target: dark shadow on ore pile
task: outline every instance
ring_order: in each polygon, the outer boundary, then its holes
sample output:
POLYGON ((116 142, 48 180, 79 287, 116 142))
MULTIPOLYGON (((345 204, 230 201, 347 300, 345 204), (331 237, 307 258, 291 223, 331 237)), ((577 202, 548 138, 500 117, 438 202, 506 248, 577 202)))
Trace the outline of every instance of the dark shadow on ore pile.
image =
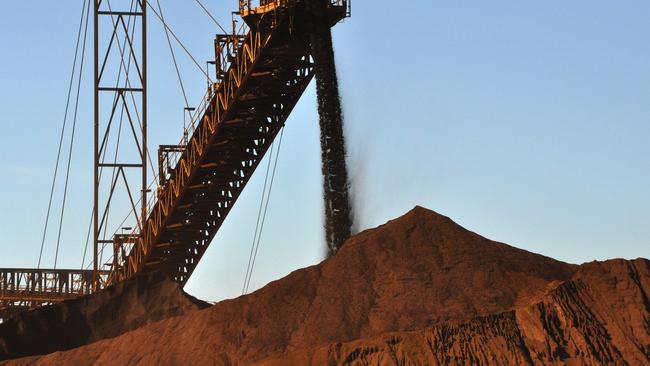
POLYGON ((39 355, 73 348, 107 338, 114 337, 152 322, 184 314, 190 311, 204 308, 209 305, 184 293, 177 284, 160 273, 148 273, 110 287, 94 294, 20 314, 0 325, 0 360, 33 355, 39 355))

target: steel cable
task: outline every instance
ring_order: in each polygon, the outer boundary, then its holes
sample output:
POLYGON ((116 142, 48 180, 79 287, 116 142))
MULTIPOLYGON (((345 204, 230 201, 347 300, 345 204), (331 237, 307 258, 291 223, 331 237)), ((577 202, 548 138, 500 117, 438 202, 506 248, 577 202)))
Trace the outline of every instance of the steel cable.
POLYGON ((85 57, 86 45, 88 29, 90 10, 90 2, 88 2, 86 15, 81 57, 77 84, 76 97, 74 110, 70 144, 67 163, 63 199, 61 210, 55 255, 54 266, 55 270, 57 267, 58 257, 60 246, 61 236, 65 211, 68 189, 69 178, 72 155, 74 144, 74 140, 76 129, 80 93, 82 76, 85 57))
POLYGON ((50 193, 45 223, 42 238, 37 268, 40 269, 44 247, 51 209, 58 172, 58 170, 65 132, 70 101, 76 68, 79 51, 79 45, 81 38, 82 29, 84 21, 84 13, 86 10, 86 0, 84 0, 80 16, 79 26, 76 43, 74 59, 68 88, 66 104, 63 122, 60 137, 54 173, 50 193))
POLYGON ((201 73, 205 75, 207 79, 210 83, 213 83, 212 79, 209 76, 203 69, 186 47, 180 40, 178 37, 168 25, 152 5, 148 1, 147 4, 158 19, 162 24, 165 29, 167 29, 176 41, 190 58, 192 61, 201 72, 201 73))
POLYGON ((228 34, 228 33, 220 24, 216 19, 201 2, 200 0, 195 0, 196 2, 204 11, 212 20, 224 33, 224 34, 228 34))
POLYGON ((263 189, 257 216, 256 224, 254 232, 254 236, 252 242, 244 281, 242 289, 242 294, 245 294, 247 286, 249 275, 256 242, 264 204, 264 200, 266 195, 268 178, 269 176, 274 148, 275 143, 272 143, 270 149, 268 162, 266 170, 265 177, 263 185, 263 189))
POLYGON ((245 286, 244 294, 248 293, 253 272, 257 256, 258 251, 260 246, 261 237, 267 215, 269 203, 275 175, 283 137, 284 127, 282 127, 280 134, 273 167, 266 201, 258 235, 257 239, 257 243, 255 245, 255 249, 249 271, 247 284, 245 286))
MULTIPOLYGON (((168 29, 164 27, 165 34, 175 69, 180 86, 183 96, 185 103, 186 108, 189 109, 189 104, 186 92, 184 87, 179 69, 169 35, 168 29)), ((164 23, 164 16, 161 5, 159 0, 156 0, 161 17, 164 23)))

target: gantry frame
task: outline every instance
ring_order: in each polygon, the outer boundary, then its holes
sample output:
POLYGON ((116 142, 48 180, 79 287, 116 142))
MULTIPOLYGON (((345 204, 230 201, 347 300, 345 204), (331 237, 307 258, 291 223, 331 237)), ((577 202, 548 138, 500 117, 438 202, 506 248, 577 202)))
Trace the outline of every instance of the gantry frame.
MULTIPOLYGON (((141 233, 147 214, 147 38, 147 0, 132 0, 128 9, 123 3, 110 2, 106 0, 93 0, 94 6, 94 139, 93 230, 93 289, 96 290, 105 285, 100 282, 101 278, 98 274, 102 269, 101 256, 105 247, 110 245, 116 248, 116 240, 113 236, 120 228, 115 226, 111 209, 118 186, 122 186, 122 194, 128 197, 137 227, 141 233), (111 138, 115 133, 118 116, 119 122, 115 159, 109 163, 105 162, 111 138), (126 139, 138 153, 136 161, 127 160, 119 154, 118 148, 124 148, 126 139), (108 192, 102 196, 102 174, 105 168, 112 170, 108 192), (133 138, 120 139, 124 115, 133 138), (118 51, 119 66, 117 72, 107 69, 111 58, 118 51), (106 101, 110 101, 110 111, 103 111, 106 101), (139 199, 140 205, 139 211, 136 206, 139 199), (136 172, 127 174, 127 170, 136 172)), ((113 259, 113 265, 117 264, 117 258, 113 259)), ((118 253, 114 250, 114 256, 118 253)))

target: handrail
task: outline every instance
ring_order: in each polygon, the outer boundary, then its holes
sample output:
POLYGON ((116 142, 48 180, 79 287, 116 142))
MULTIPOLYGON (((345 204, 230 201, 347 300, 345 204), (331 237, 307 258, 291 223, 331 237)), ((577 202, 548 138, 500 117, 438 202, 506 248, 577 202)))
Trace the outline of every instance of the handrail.
MULTIPOLYGON (((92 281, 93 271, 89 270, 55 269, 32 269, 6 268, 0 270, 0 297, 5 297, 12 293, 19 292, 27 294, 59 294, 63 295, 70 294, 85 294, 90 293, 92 286, 92 281)), ((108 272, 101 272, 100 276, 106 276, 108 272)))
MULTIPOLYGON (((255 5, 252 0, 240 0, 240 15, 261 14, 274 10, 278 8, 287 6, 293 3, 297 3, 302 0, 258 0, 255 5)), ((351 17, 351 0, 329 0, 329 4, 334 7, 344 7, 346 11, 346 17, 351 17)))

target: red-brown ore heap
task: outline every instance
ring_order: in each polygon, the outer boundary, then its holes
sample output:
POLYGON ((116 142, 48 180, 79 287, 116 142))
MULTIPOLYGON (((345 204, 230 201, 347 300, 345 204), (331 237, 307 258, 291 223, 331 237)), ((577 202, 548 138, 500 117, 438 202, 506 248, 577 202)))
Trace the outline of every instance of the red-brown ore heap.
MULTIPOLYGON (((139 365, 338 365, 345 366, 410 364, 425 365, 646 365, 650 363, 650 261, 646 259, 597 262, 576 266, 489 240, 462 228, 448 218, 418 207, 407 214, 375 229, 365 231, 350 238, 336 255, 315 266, 299 270, 251 294, 218 303, 212 307, 146 325, 111 339, 106 339, 69 351, 11 361, 7 365, 51 365, 55 364, 96 365, 134 364, 139 365)), ((113 322, 122 322, 120 316, 113 316, 113 322)))

